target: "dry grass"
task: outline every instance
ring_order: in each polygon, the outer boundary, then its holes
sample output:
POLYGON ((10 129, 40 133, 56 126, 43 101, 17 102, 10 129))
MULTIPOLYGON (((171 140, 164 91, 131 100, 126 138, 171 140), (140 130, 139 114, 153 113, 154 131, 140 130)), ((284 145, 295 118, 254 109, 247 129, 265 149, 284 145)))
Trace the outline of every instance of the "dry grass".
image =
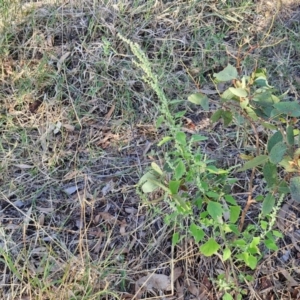
MULTIPOLYGON (((147 274, 156 273, 173 276, 181 266, 180 279, 172 284, 173 295, 164 299, 217 299, 223 295, 216 277, 230 268, 215 260, 201 257, 193 240, 184 240, 175 250, 170 242, 173 231, 162 220, 171 211, 163 202, 152 207, 142 202, 135 190, 135 185, 151 161, 163 159, 155 145, 160 135, 153 123, 158 115, 156 94, 141 80, 141 72, 132 63, 129 48, 116 37, 118 32, 140 44, 150 59, 161 81, 161 85, 169 98, 185 100, 187 96, 198 89, 213 89, 209 76, 230 62, 234 63, 238 51, 247 52, 250 46, 259 43, 259 47, 243 61, 243 69, 249 73, 257 63, 271 72, 273 84, 283 92, 288 89, 291 97, 299 97, 300 75, 299 5, 292 3, 273 18, 272 7, 262 7, 253 1, 72 1, 67 4, 62 1, 47 1, 35 2, 0 0, 1 23, 0 50, 1 81, 0 94, 0 298, 8 299, 138 299, 136 282, 147 274)), ((207 128, 212 138, 208 149, 222 157, 235 156, 243 146, 229 130, 207 128)), ((265 294, 262 282, 275 282, 258 269, 254 281, 240 288, 245 290, 245 299, 261 299, 265 294)), ((198 125, 208 116, 183 102, 182 106, 189 110, 188 116, 198 125)), ((278 292, 284 300, 288 296, 285 277, 278 292)), ((165 297, 154 292, 144 293, 144 297, 165 297)), ((265 263, 274 263, 275 259, 266 255, 265 263)), ((241 179, 239 190, 245 188, 241 179)), ((237 163, 229 159, 228 164, 237 163)), ((242 195, 241 204, 246 198, 242 195)))

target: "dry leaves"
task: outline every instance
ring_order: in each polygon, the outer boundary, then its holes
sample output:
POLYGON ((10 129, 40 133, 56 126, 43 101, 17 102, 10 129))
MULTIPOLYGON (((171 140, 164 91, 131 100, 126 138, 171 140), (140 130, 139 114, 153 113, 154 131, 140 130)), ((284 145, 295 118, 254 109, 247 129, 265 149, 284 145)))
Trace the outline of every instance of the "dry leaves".
POLYGON ((162 274, 150 274, 141 278, 136 282, 135 289, 137 299, 140 299, 141 295, 146 291, 148 291, 154 293, 157 291, 161 292, 168 291, 172 290, 172 283, 175 283, 182 273, 182 268, 178 267, 176 268, 175 268, 173 273, 169 276, 162 274))

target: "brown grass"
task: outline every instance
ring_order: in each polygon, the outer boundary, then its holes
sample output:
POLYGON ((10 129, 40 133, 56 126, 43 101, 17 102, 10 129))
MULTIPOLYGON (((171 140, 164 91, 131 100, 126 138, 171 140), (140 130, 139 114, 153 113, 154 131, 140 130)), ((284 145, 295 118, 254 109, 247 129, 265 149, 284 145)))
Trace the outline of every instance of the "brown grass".
MULTIPOLYGON (((143 202, 136 192, 135 185, 149 164, 164 158, 155 145, 162 134, 153 126, 159 113, 157 107, 158 98, 148 85, 142 81, 142 72, 132 64, 132 56, 127 46, 116 37, 118 32, 140 45, 150 59, 169 99, 186 99, 189 94, 200 89, 214 89, 209 76, 223 67, 229 62, 234 63, 239 50, 246 53, 251 45, 258 43, 259 47, 241 63, 246 73, 256 65, 267 66, 272 75, 272 83, 282 92, 288 89, 291 96, 299 97, 299 70, 300 43, 297 39, 299 26, 299 7, 294 3, 288 3, 288 8, 274 18, 271 8, 264 8, 251 1, 178 1, 71 1, 67 3, 60 1, 34 2, 2 0, 0 48, 1 83, 0 90, 0 299, 138 299, 135 283, 145 275, 155 273, 173 277, 176 267, 181 267, 180 279, 171 282, 173 295, 165 296, 154 290, 143 293, 143 299, 219 299, 224 292, 216 280, 218 275, 225 274, 228 281, 237 282, 231 276, 240 272, 239 267, 222 264, 220 260, 201 256, 193 240, 183 239, 176 249, 170 244, 173 231, 164 221, 164 216, 170 213, 170 209, 163 201, 151 206, 143 202)), ((271 276, 259 268, 255 273, 253 281, 239 287, 245 291, 245 299, 260 299, 271 294, 263 290, 263 283, 275 288, 281 300, 296 292, 286 289, 288 278, 271 279, 281 272, 274 265, 271 276)), ((208 128, 211 139, 206 149, 230 165, 238 162, 227 158, 236 156, 244 146, 228 129, 208 128)), ((187 116, 198 126, 210 116, 183 103, 189 111, 187 116)), ((246 201, 246 185, 242 178, 237 187, 241 204, 246 201)), ((276 259, 266 253, 262 267, 275 264, 276 259)), ((290 266, 295 270, 299 259, 296 253, 290 266)), ((300 277, 293 271, 294 278, 300 277)))

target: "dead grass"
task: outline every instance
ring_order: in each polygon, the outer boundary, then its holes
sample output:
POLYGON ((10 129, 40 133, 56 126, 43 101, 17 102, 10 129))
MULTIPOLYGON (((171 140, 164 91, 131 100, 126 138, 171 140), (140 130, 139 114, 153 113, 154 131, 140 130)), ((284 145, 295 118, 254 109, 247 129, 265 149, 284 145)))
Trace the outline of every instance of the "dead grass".
MULTIPOLYGON (((171 282, 173 294, 164 299, 218 299, 223 295, 215 276, 228 272, 228 267, 215 260, 201 257, 193 240, 184 240, 175 250, 171 245, 172 230, 162 220, 171 211, 163 202, 151 207, 143 203, 135 190, 135 185, 151 161, 163 158, 154 146, 160 135, 153 125, 158 114, 156 94, 141 80, 141 71, 132 64, 130 50, 115 36, 118 32, 140 44, 150 58, 168 98, 185 100, 187 96, 198 89, 213 89, 209 76, 230 62, 234 63, 238 51, 247 52, 250 46, 259 43, 259 47, 247 57, 242 66, 249 73, 257 63, 272 73, 272 83, 282 92, 288 90, 291 97, 299 97, 300 56, 299 27, 299 7, 293 2, 272 20, 272 8, 262 7, 252 1, 87 1, 72 1, 68 4, 58 1, 33 2, 0 0, 2 34, 0 40, 1 85, 0 90, 0 171, 0 297, 4 299, 137 299, 136 282, 148 274, 165 274, 171 282), (173 281, 175 272, 181 278, 173 281)), ((270 291, 263 291, 266 281, 283 299, 296 292, 286 289, 288 278, 282 278, 280 288, 271 277, 281 273, 274 267, 271 276, 261 270, 256 271, 253 281, 241 288, 245 290, 245 299, 260 299, 270 291)), ((223 157, 235 156, 243 145, 231 133, 220 128, 209 129, 212 139, 206 150, 223 157), (231 146, 227 149, 223 137, 231 146)), ((190 110, 188 117, 201 127, 201 119, 210 117, 183 102, 183 106, 190 110)), ((164 297, 155 291, 144 292, 143 297, 164 297)), ((262 265, 275 263, 275 258, 267 254, 262 265)), ((291 265, 294 271, 299 259, 296 254, 291 265)), ((247 199, 241 194, 241 203, 247 199)), ((228 164, 237 162, 228 160, 228 164)))

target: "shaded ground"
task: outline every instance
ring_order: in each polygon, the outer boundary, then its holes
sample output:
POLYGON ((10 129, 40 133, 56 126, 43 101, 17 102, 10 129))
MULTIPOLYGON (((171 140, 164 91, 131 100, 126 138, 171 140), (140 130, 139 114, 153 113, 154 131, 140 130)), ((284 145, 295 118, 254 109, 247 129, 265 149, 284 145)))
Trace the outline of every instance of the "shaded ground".
MULTIPOLYGON (((133 64, 130 49, 115 35, 119 32, 141 46, 151 60, 153 66, 169 99, 186 100, 188 95, 198 90, 214 91, 210 76, 230 63, 235 64, 238 53, 249 54, 241 63, 242 72, 249 73, 255 66, 266 67, 272 76, 272 84, 282 92, 288 91, 288 96, 299 99, 300 75, 299 61, 300 57, 300 6, 294 2, 274 6, 253 1, 190 1, 122 1, 115 3, 81 1, 64 4, 40 3, 13 3, 4 1, 1 9, 3 26, 1 35, 0 140, 0 247, 0 294, 3 299, 133 299, 159 296, 156 290, 140 295, 136 283, 150 273, 170 275, 171 295, 165 299, 220 299, 224 292, 216 277, 231 268, 214 258, 205 258, 199 254, 198 247, 192 240, 184 240, 174 249, 171 243, 173 229, 165 225, 164 218, 171 210, 166 204, 160 202, 153 206, 141 200, 134 186, 152 161, 163 161, 163 154, 156 146, 162 133, 154 126, 158 113, 158 99, 149 86, 142 81, 142 72, 133 64)), ((266 254, 252 281, 240 286, 246 299, 297 299, 299 276, 299 253, 287 237, 278 253, 266 254), (289 250, 290 259, 279 260, 289 250)), ((220 125, 214 127, 207 121, 212 112, 205 112, 184 101, 181 107, 174 107, 174 111, 186 107, 186 129, 202 132, 211 139, 203 147, 203 151, 227 167, 241 162, 237 155, 253 143, 246 129, 241 128, 239 134, 220 125)), ((241 178, 233 190, 241 204, 245 204, 248 178, 241 178)), ((249 212, 248 222, 255 222, 259 205, 249 212)), ((256 182, 258 194, 263 186, 258 175, 256 182)), ((219 100, 213 93, 210 98, 219 100)))

